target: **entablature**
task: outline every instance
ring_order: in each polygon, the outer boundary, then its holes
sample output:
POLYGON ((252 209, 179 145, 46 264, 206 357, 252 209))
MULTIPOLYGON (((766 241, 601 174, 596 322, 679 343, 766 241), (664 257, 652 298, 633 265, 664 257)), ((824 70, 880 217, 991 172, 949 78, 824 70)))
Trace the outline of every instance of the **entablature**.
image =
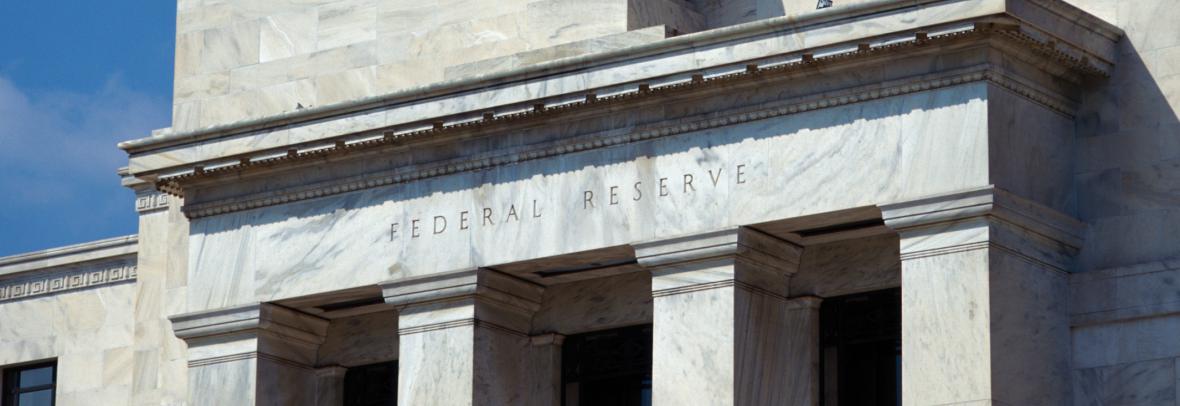
MULTIPOLYGON (((491 126, 524 125, 545 119, 617 109, 621 104, 661 100, 679 94, 734 88, 735 84, 782 74, 798 82, 826 72, 822 67, 856 61, 879 64, 868 69, 882 69, 892 56, 910 52, 943 53, 967 43, 988 41, 1067 83, 1107 75, 1113 67, 1120 30, 1059 0, 981 1, 972 2, 935 0, 916 2, 882 1, 751 23, 673 38, 652 44, 614 52, 556 61, 517 71, 438 85, 337 106, 327 106, 286 116, 187 133, 167 134, 120 144, 131 154, 130 172, 134 176, 156 183, 163 191, 182 195, 187 184, 239 178, 249 171, 270 171, 303 163, 319 163, 378 148, 453 142, 456 134, 484 131, 491 126)), ((697 129, 701 125, 683 124, 679 126, 554 146, 546 150, 459 164, 449 163, 412 173, 338 182, 328 193, 350 191, 528 159, 675 133, 676 128, 697 129)), ((781 107, 783 114, 856 102, 972 80, 989 80, 1002 85, 1020 80, 990 70, 903 86, 883 92, 854 92, 833 97, 813 97, 794 107, 781 107)), ((300 196, 316 197, 325 193, 316 189, 287 196, 271 196, 247 205, 186 209, 191 217, 285 202, 300 196)), ((1073 107, 1051 94, 1032 94, 1028 86, 1011 85, 1027 96, 1067 114, 1073 107)), ((740 114, 735 118, 713 118, 711 123, 722 125, 744 121, 740 114)), ((743 119, 761 119, 772 113, 750 112, 743 119)))
POLYGON ((0 303, 8 301, 59 293, 103 285, 133 281, 137 278, 137 264, 138 236, 129 235, 4 257, 0 257, 0 303))

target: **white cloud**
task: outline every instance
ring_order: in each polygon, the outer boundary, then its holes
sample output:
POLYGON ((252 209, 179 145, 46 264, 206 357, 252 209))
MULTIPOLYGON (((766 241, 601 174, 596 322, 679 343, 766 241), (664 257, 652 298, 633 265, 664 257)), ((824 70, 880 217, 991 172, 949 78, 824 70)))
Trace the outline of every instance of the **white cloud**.
MULTIPOLYGON (((0 75, 0 229, 11 223, 40 223, 39 218, 23 218, 27 216, 45 217, 44 223, 64 224, 68 229, 48 229, 47 233, 75 234, 88 239, 87 232, 117 226, 103 222, 115 217, 131 221, 130 229, 134 229, 131 194, 120 186, 115 170, 127 162, 126 154, 115 146, 118 141, 145 136, 153 129, 169 125, 171 108, 168 99, 131 90, 122 84, 117 76, 111 78, 94 94, 60 91, 32 92, 20 89, 11 81, 0 75)), ((0 244, 5 242, 9 235, 0 235, 0 244)))

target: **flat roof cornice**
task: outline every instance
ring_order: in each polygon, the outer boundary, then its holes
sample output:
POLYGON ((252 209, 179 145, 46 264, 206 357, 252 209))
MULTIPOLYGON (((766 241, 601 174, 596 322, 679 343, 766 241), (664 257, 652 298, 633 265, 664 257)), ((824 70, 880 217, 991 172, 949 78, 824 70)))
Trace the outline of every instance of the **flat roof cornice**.
MULTIPOLYGON (((311 108, 272 116, 186 132, 171 133, 119 143, 119 147, 132 154, 131 173, 136 176, 146 175, 150 178, 170 168, 182 167, 224 157, 206 152, 192 156, 167 153, 150 163, 136 161, 139 156, 166 149, 175 150, 189 144, 215 142, 221 139, 279 130, 333 117, 441 101, 471 93, 489 92, 488 87, 499 87, 542 78, 606 68, 614 64, 655 56, 669 55, 680 51, 701 49, 737 39, 784 32, 799 32, 798 37, 810 30, 824 28, 844 21, 918 10, 928 6, 956 6, 950 14, 933 16, 910 29, 993 15, 1012 14, 1023 21, 1022 14, 1046 20, 1044 11, 1048 11, 1052 21, 1035 21, 1030 24, 1073 33, 1084 30, 1090 39, 1098 38, 1105 49, 1096 49, 1090 44, 1077 44, 1077 48, 1093 59, 1107 65, 1113 65, 1113 45, 1122 34, 1121 30, 1060 0, 879 0, 854 5, 818 10, 797 15, 774 18, 680 36, 644 45, 607 52, 562 59, 502 72, 433 84, 369 98, 311 108)), ((376 123, 377 128, 490 109, 522 102, 480 99, 484 105, 467 105, 462 101, 454 102, 465 111, 431 109, 432 115, 414 116, 399 122, 376 123)), ((772 50, 779 53, 796 52, 818 46, 827 46, 887 34, 871 30, 856 30, 844 37, 817 44, 799 39, 797 48, 772 50)), ((574 94, 603 87, 599 84, 576 88, 561 88, 562 93, 538 96, 547 97, 574 94)), ((250 148, 255 152, 283 147, 269 144, 250 148)), ((618 83, 635 82, 646 77, 619 78, 618 83)), ((324 139, 346 134, 325 134, 324 139)))
POLYGON ((0 257, 0 277, 31 271, 125 256, 136 254, 138 249, 138 235, 127 235, 60 247, 2 257, 0 257))

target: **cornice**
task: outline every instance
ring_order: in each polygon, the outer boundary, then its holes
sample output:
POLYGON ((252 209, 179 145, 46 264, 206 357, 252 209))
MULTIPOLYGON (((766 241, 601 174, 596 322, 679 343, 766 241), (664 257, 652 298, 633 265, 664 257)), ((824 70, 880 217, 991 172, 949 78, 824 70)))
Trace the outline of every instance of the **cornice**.
MULTIPOLYGON (((234 155, 203 158, 193 156, 194 161, 166 168, 144 169, 162 191, 183 196, 181 183, 195 179, 206 179, 250 169, 274 167, 294 161, 319 158, 344 151, 443 139, 448 135, 506 123, 515 123, 577 111, 581 112, 613 106, 623 101, 662 96, 672 92, 704 90, 754 77, 781 74, 800 76, 818 73, 817 67, 861 59, 882 58, 907 49, 935 47, 973 39, 996 38, 1016 48, 1024 49, 1052 63, 1042 64, 1078 77, 1107 75, 1111 65, 1096 57, 1089 57, 1086 50, 1036 32, 1036 28, 1021 26, 1014 21, 993 19, 983 22, 963 22, 933 26, 910 32, 898 32, 856 40, 864 42, 844 42, 765 55, 755 59, 712 66, 695 71, 684 71, 639 79, 635 82, 604 84, 600 88, 518 101, 492 107, 467 106, 464 110, 382 127, 379 123, 366 124, 364 129, 292 144, 254 150, 234 155)), ((298 123, 283 131, 307 131, 298 123)), ((340 117, 341 123, 362 119, 340 117)), ((328 127, 316 131, 332 132, 328 127)))
MULTIPOLYGON (((505 83, 521 81, 546 75, 558 74, 681 49, 687 49, 725 42, 733 39, 783 31, 803 31, 809 27, 829 25, 874 14, 895 13, 939 3, 953 3, 953 0, 875 0, 768 19, 679 36, 654 43, 607 52, 556 60, 516 69, 420 87, 369 98, 300 110, 282 114, 179 133, 173 133, 122 142, 119 147, 131 153, 241 133, 371 109, 414 100, 440 96, 505 83)), ((1040 7, 1067 21, 1075 22, 1113 41, 1117 41, 1123 34, 1122 30, 1060 0, 1029 0, 1025 2, 1040 7)))
POLYGON ((56 268, 127 256, 133 256, 138 251, 138 235, 129 235, 93 241, 72 245, 13 255, 0 258, 0 278, 30 272, 43 271, 51 271, 56 268))
MULTIPOLYGON (((676 121, 658 126, 640 127, 626 134, 620 134, 614 131, 585 136, 577 139, 538 144, 528 148, 486 153, 460 159, 312 184, 278 191, 242 196, 235 199, 184 205, 183 212, 192 219, 295 202, 373 188, 408 183, 431 178, 574 153, 669 137, 689 132, 709 129, 857 103, 983 81, 987 81, 1038 103, 1060 114, 1070 116, 1073 109, 1072 102, 1032 86, 1001 71, 989 68, 980 68, 975 70, 952 72, 941 76, 929 77, 882 87, 849 89, 843 92, 834 92, 823 98, 807 98, 767 108, 731 112, 706 119, 676 121)), ((255 161, 237 168, 225 168, 203 174, 209 176, 295 161, 392 145, 398 137, 384 137, 276 158, 267 162, 255 161)), ((197 178, 196 173, 163 181, 160 189, 179 194, 179 183, 197 178)), ((439 135, 444 129, 403 135, 402 139, 439 135)))

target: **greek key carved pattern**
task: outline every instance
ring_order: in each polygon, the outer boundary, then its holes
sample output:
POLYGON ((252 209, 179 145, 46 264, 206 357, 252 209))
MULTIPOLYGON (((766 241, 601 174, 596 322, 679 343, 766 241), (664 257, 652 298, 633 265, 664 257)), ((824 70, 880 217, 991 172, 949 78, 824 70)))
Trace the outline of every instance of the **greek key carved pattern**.
POLYGON ((154 193, 150 194, 137 196, 135 204, 137 212, 141 213, 158 209, 163 209, 168 207, 168 195, 161 193, 154 193))
POLYGON ((137 268, 134 263, 119 262, 97 267, 82 267, 53 272, 39 273, 26 277, 19 277, 8 279, 0 279, 0 303, 15 300, 58 293, 66 291, 81 289, 97 286, 135 280, 137 276, 137 268))

